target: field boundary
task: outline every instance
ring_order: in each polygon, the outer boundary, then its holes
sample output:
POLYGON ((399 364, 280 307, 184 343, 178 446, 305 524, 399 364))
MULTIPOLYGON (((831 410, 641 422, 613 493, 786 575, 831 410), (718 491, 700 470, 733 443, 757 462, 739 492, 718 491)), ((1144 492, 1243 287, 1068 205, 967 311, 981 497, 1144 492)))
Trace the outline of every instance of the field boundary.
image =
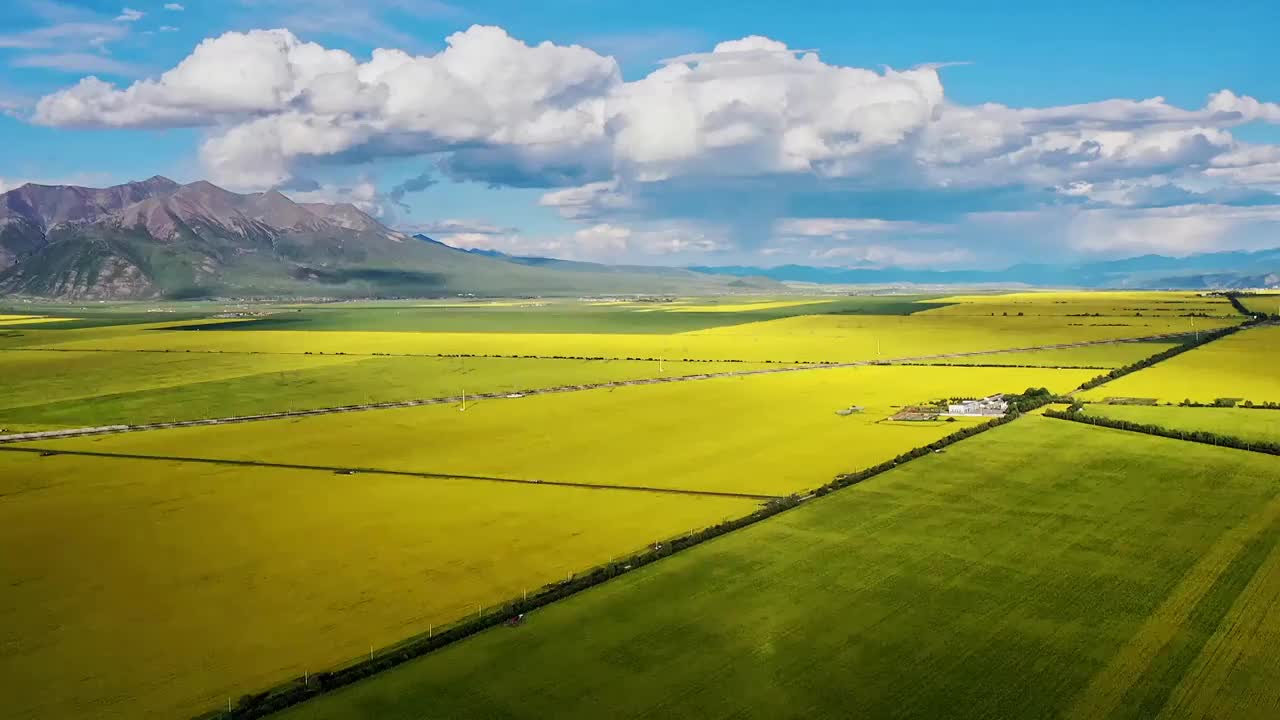
MULTIPOLYGON (((332 671, 309 674, 261 692, 243 696, 238 704, 226 710, 213 711, 197 716, 197 720, 244 720, 263 717, 395 667, 509 621, 513 618, 571 596, 667 557, 800 506, 810 500, 860 483, 918 458, 933 454, 953 444, 1016 420, 1023 413, 1014 412, 979 424, 969 426, 927 445, 915 448, 877 465, 852 473, 838 475, 809 494, 772 499, 753 513, 656 544, 644 551, 584 570, 563 581, 546 586, 537 593, 499 603, 491 614, 465 619, 445 629, 415 636, 332 671)), ((1053 395, 1035 396, 1037 406, 1053 401, 1053 395)))
POLYGON ((1153 424, 1140 423, 1095 415, 1090 415, 1082 411, 1064 411, 1048 409, 1042 414, 1046 417, 1113 429, 1144 434, 1173 439, 1272 455, 1280 455, 1280 442, 1260 441, 1251 441, 1239 437, 1200 430, 1184 431, 1153 424))
POLYGON ((82 450, 67 450, 32 447, 0 447, 0 452, 34 453, 43 456, 65 455, 130 460, 145 460, 315 471, 339 474, 366 474, 453 480, 474 481, 598 490, 615 490, 758 500, 777 500, 783 496, 722 491, 577 482, 448 473, 441 473, 366 467, 311 465, 222 458, 207 458, 118 453, 82 450))
POLYGON ((906 363, 925 360, 1053 350, 1126 343, 1138 343, 1165 340, 1174 340, 1196 334, 1190 330, 1143 336, 1084 341, 1025 347, 981 350, 897 358, 850 361, 825 360, 731 359, 614 356, 499 354, 493 353, 436 353, 320 351, 207 350, 201 349, 139 348, 71 348, 54 346, 36 347, 0 347, 0 352, 127 353, 269 355, 312 356, 459 358, 529 359, 554 360, 660 362, 770 364, 805 367, 787 369, 809 369, 813 366, 840 366, 854 364, 883 364, 906 363))
POLYGON ((1204 332, 1191 342, 1181 344, 1138 361, 1098 376, 1082 384, 1075 392, 1089 390, 1111 381, 1132 373, 1145 369, 1163 361, 1205 345, 1221 338, 1261 324, 1263 320, 1254 316, 1252 319, 1238 325, 1204 332))
MULTIPOLYGON (((493 392, 287 411, 251 415, 130 425, 120 424, 0 435, 0 445, 35 440, 68 438, 167 429, 264 421, 352 412, 460 403, 465 400, 507 400, 539 395, 657 384, 817 370, 888 365, 909 365, 921 360, 925 360, 1059 349, 1106 344, 1146 342, 1155 339, 1186 337, 1186 333, 1170 335, 1023 348, 968 352, 878 360, 803 364, 781 367, 669 376, 538 388, 516 391, 493 392)), ((525 359, 520 356, 456 355, 435 355, 425 357, 494 357, 525 359)), ((538 359, 619 360, 623 358, 542 357, 538 359)), ((1114 379, 1122 368, 1098 378, 1114 379)), ((631 361, 658 361, 658 358, 625 358, 631 361)), ((964 365, 934 365, 933 367, 972 367, 964 365)), ((1224 333, 1237 331, 1238 326, 1218 331, 1224 333)), ((1156 355, 1170 357, 1165 354, 1184 346, 1177 347, 1156 355)), ((1203 344, 1221 335, 1216 335, 1199 343, 1203 344)), ((124 352, 170 352, 166 351, 119 351, 124 352)), ((1135 364, 1125 368, 1142 369, 1135 364)), ((40 351, 30 347, 21 350, 40 351)))

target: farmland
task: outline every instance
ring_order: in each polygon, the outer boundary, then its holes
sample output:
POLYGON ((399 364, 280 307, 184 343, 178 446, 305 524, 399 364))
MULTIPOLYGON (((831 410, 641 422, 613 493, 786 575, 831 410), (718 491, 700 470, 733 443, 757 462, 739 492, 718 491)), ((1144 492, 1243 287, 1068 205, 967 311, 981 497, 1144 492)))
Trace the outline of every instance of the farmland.
POLYGON ((953 432, 954 422, 890 422, 897 407, 953 396, 979 396, 1045 386, 1064 393, 1092 375, 1092 371, 1027 368, 941 368, 876 366, 832 369, 483 401, 460 413, 458 405, 372 411, 359 416, 335 415, 238 425, 176 429, 134 434, 35 442, 40 448, 154 456, 172 455, 177 447, 182 457, 393 470, 785 496, 813 488, 838 473, 868 467, 953 432), (485 452, 492 438, 502 438, 503 453, 485 452), (855 404, 863 411, 842 418, 835 411, 855 404))
POLYGON ((1220 398, 1236 398, 1260 404, 1264 402, 1280 402, 1280 373, 1276 372, 1275 359, 1280 352, 1280 326, 1264 326, 1239 332, 1103 386, 1089 391, 1082 396, 1088 399, 1101 400, 1108 397, 1153 398, 1163 402, 1179 402, 1185 399, 1209 404, 1220 398))
POLYGON ((1095 404, 1086 405, 1087 414, 1184 431, 1206 431, 1234 437, 1249 441, 1280 441, 1280 411, 1260 409, 1201 407, 1117 405, 1095 404))
POLYGON ((1036 418, 1025 419, 738 533, 722 538, 535 613, 520 629, 500 628, 284 713, 289 718, 546 717, 784 717, 845 716, 854 697, 859 717, 1165 717, 1263 718, 1280 703, 1267 621, 1274 620, 1280 513, 1273 458, 1036 418))
POLYGON ((385 357, 338 355, 182 353, 140 353, 28 351, 0 355, 0 370, 12 385, 12 392, 0 399, 0 427, 35 425, 58 427, 128 423, 137 424, 297 410, 355 404, 398 401, 468 393, 511 392, 571 384, 611 382, 658 376, 666 377, 778 367, 774 364, 657 362, 486 358, 385 357))
MULTIPOLYGON (((599 715, 825 715, 854 692, 870 716, 936 717, 946 698, 1002 716, 1044 716, 1064 707, 1085 718, 1110 705, 1139 718, 1161 697, 1169 707, 1230 709, 1216 688, 1230 688, 1239 718, 1268 700, 1266 657, 1241 634, 1265 624, 1275 590, 1275 560, 1256 560, 1274 538, 1262 529, 1276 489, 1274 458, 1029 416, 829 495, 827 482, 899 461, 990 418, 936 415, 948 401, 1043 387, 1064 395, 1092 378, 1246 320, 1225 298, 1182 293, 995 294, 391 301, 324 304, 145 303, 1 308, 0 326, 0 432, 115 426, 73 438, 0 439, 0 543, 0 571, 15 581, 0 587, 0 674, 18 679, 10 706, 16 718, 195 716, 304 675, 349 665, 477 613, 570 576, 587 578, 595 565, 767 508, 801 506, 533 612, 528 625, 464 640, 401 669, 295 710, 320 717, 520 716, 599 715), (1119 689, 1098 683, 1111 662, 1136 679, 1119 689), (1171 643, 1172 659, 1139 653, 1156 640, 1171 643), (1258 580, 1214 570, 1255 562, 1258 580), (238 420, 237 416, 316 410, 318 414, 238 420), (355 406, 434 399, 431 404, 379 409, 355 406), (124 428, 212 418, 206 425, 124 428), (439 707, 418 704, 444 684, 439 707), (888 666, 918 668, 919 676, 883 672, 888 666), (1221 658, 1252 668, 1242 679, 1221 658)), ((1266 400, 1276 327, 1249 328, 1085 392, 1087 399, 1202 387, 1209 401, 1247 385, 1266 400)), ((1159 411, 1244 432, 1271 433, 1269 411, 1124 407, 1115 412, 1159 411)))
POLYGON ((191 716, 246 691, 344 661, 490 604, 679 532, 750 512, 758 503, 747 500, 520 486, 375 475, 346 477, 327 472, 218 466, 205 464, 39 455, 0 451, 0 546, 5 587, 0 593, 0 671, 6 679, 6 718, 191 716))

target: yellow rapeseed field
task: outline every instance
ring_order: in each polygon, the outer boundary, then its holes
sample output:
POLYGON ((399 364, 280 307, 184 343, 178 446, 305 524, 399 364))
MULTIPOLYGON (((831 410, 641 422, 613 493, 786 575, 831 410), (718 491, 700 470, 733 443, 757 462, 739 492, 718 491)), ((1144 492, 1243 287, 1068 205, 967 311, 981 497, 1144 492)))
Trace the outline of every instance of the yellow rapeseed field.
POLYGON ((1208 404, 1218 398, 1241 398, 1255 403, 1280 402, 1280 367, 1276 364, 1280 355, 1280 326, 1265 326, 1241 331, 1084 393, 1087 399, 1100 400, 1109 397, 1130 397, 1153 398, 1167 402, 1178 402, 1185 399, 1208 404))
POLYGON ((1123 291, 1046 291, 982 295, 958 295, 931 302, 945 302, 954 304, 925 311, 929 314, 950 316, 1015 314, 1058 316, 1084 315, 1121 316, 1152 315, 1176 317, 1196 313, 1225 317, 1239 316, 1237 312, 1226 298, 1218 296, 1203 296, 1193 292, 1123 291))
POLYGON ((122 460, 0 451, 0 618, 0 665, 5 719, 189 717, 266 686, 340 663, 472 612, 652 542, 750 512, 758 503, 746 500, 367 475, 337 476, 332 473, 144 460, 122 460))
POLYGON ((0 315, 0 327, 19 326, 25 326, 54 323, 76 320, 78 318, 62 317, 52 317, 32 316, 0 315))
MULTIPOLYGON (((1188 318, 1133 317, 1129 318, 993 317, 947 317, 922 314, 909 316, 831 315, 803 316, 674 334, 504 333, 323 331, 163 331, 102 333, 88 337, 78 334, 49 332, 28 346, 64 349, 80 349, 265 352, 457 354, 567 356, 765 361, 844 362, 1029 347, 1187 332, 1192 329, 1188 318)), ((1203 330, 1237 323, 1236 318, 1197 318, 1195 327, 1203 330)))
POLYGON ((439 406, 322 416, 293 420, 171 430, 37 443, 38 447, 118 453, 209 458, 491 476, 522 479, 781 495, 815 488, 838 474, 871 466, 952 433, 960 423, 884 421, 902 406, 955 396, 977 396, 1042 386, 1064 393, 1097 373, 1091 370, 874 366, 848 369, 826 369, 485 401, 461 407, 439 406), (856 405, 864 409, 846 417, 835 412, 856 405))

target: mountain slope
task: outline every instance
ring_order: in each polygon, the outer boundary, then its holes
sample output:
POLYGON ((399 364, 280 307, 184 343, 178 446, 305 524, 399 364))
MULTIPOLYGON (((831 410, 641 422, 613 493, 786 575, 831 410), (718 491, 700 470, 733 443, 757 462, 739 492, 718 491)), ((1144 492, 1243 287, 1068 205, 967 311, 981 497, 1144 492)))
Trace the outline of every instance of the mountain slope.
POLYGON ((277 296, 334 297, 435 296, 462 293, 501 295, 726 292, 741 288, 780 290, 774 281, 711 276, 680 269, 626 268, 554 260, 544 267, 462 251, 438 243, 422 241, 392 230, 350 204, 296 203, 279 192, 237 194, 203 181, 181 186, 161 177, 104 189, 27 185, 0 196, 0 292, 64 298, 93 299, 277 296))

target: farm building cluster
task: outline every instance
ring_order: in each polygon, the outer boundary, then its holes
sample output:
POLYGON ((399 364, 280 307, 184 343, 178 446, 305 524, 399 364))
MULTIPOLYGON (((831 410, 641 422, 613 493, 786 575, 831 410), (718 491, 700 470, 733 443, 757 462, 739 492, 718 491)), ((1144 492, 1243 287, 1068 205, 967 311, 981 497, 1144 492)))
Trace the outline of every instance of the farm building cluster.
POLYGON ((1008 411, 1008 404, 1001 393, 976 400, 967 400, 948 404, 945 415, 960 416, 1002 416, 1008 411))

